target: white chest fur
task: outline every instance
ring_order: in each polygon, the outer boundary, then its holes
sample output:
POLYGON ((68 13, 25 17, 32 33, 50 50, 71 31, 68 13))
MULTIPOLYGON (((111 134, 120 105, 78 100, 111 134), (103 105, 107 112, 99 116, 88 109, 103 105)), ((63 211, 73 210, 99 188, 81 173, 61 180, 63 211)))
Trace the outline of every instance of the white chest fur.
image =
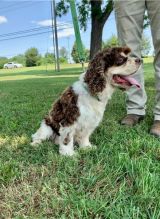
POLYGON ((106 105, 109 99, 110 99, 114 89, 110 86, 106 86, 106 87, 102 93, 98 95, 98 98, 91 96, 87 89, 86 90, 84 82, 80 80, 81 81, 78 81, 73 84, 73 88, 74 92, 78 95, 78 105, 80 112, 80 116, 78 120, 79 128, 84 130, 85 129, 91 129, 92 131, 98 126, 101 121, 102 120, 106 105))

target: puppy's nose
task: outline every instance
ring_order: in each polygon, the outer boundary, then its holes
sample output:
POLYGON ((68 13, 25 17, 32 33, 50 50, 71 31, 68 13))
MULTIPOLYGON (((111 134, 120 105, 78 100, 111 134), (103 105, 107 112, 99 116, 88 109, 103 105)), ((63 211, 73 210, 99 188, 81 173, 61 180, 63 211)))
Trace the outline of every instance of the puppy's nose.
POLYGON ((136 58, 135 60, 136 64, 141 64, 142 61, 140 60, 142 59, 136 58))

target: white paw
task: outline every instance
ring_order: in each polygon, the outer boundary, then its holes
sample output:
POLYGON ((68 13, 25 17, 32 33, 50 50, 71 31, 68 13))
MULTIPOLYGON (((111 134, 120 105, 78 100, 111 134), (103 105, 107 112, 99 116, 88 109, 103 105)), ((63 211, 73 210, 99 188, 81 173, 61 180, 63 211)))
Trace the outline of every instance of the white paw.
POLYGON ((74 150, 69 150, 67 149, 63 150, 65 149, 60 149, 59 152, 61 155, 68 156, 72 156, 76 154, 74 150))

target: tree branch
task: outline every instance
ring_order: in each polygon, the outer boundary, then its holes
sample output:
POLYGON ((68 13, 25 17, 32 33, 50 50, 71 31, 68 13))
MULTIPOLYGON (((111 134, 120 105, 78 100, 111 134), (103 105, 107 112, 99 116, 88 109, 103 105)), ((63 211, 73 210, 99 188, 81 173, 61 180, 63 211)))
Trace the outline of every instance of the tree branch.
POLYGON ((56 12, 59 17, 60 17, 65 14, 69 11, 69 0, 60 0, 56 5, 56 12))
POLYGON ((102 19, 104 24, 108 18, 113 10, 113 1, 112 0, 108 0, 108 2, 102 14, 102 19))

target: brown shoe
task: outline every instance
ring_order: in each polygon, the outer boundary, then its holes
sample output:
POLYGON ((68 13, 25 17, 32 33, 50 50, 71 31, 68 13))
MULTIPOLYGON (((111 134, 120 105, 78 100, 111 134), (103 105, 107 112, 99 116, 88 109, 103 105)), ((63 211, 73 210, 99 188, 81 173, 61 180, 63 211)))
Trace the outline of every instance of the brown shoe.
POLYGON ((136 125, 137 124, 142 120, 144 119, 144 116, 143 115, 129 114, 121 120, 121 125, 132 126, 136 125))
POLYGON ((157 137, 160 137, 160 121, 159 120, 155 120, 151 128, 150 133, 151 134, 157 137))

